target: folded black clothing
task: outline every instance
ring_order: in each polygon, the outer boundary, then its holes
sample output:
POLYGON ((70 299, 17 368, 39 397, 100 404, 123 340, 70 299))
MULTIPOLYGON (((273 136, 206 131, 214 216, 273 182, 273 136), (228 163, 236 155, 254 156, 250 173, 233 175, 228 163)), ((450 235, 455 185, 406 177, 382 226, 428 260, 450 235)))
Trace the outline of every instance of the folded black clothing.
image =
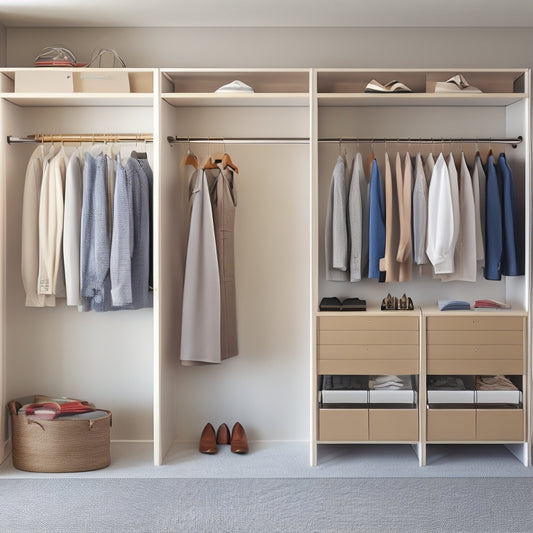
POLYGON ((321 300, 319 307, 320 311, 366 311, 366 300, 362 300, 358 298, 348 298, 341 302, 339 298, 335 297, 326 297, 321 300))
POLYGON ((341 302, 338 298, 334 297, 326 297, 321 300, 319 307, 320 311, 340 311, 342 306, 341 302))
POLYGON ((366 311, 366 300, 362 300, 358 298, 348 298, 343 301, 341 309, 343 311, 366 311))

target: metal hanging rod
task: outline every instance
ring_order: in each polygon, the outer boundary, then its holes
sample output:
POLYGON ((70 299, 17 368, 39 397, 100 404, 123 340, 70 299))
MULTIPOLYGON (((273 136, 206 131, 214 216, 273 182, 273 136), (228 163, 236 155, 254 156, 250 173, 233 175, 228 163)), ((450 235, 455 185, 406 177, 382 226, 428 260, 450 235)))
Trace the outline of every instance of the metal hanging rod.
POLYGON ((153 135, 149 134, 67 134, 63 135, 59 134, 36 134, 25 137, 7 136, 7 144, 26 143, 52 143, 56 142, 60 143, 65 142, 69 143, 90 142, 153 142, 153 135))
POLYGON ((489 138, 406 138, 359 138, 355 137, 339 138, 319 138, 317 142, 326 143, 382 143, 425 144, 444 144, 457 143, 472 144, 476 143, 483 144, 510 144, 514 148, 523 141, 522 135, 515 138, 503 138, 499 137, 489 138))
POLYGON ((167 136, 167 140, 170 144, 183 143, 187 144, 191 143, 226 144, 308 144, 310 141, 309 137, 298 137, 286 138, 276 137, 254 138, 235 138, 219 138, 197 137, 187 137, 167 136))

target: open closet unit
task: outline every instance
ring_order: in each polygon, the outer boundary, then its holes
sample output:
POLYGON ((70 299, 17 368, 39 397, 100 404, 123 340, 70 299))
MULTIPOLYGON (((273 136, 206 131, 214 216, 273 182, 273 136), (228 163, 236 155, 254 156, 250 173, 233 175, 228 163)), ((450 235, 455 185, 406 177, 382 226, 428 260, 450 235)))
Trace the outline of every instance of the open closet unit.
MULTIPOLYGON (((310 440, 310 465, 317 464, 318 447, 339 443, 403 443, 414 447, 422 466, 436 443, 497 443, 507 445, 526 465, 531 463, 531 313, 530 70, 465 70, 460 73, 482 93, 433 93, 433 85, 458 73, 450 70, 276 69, 105 69, 105 74, 127 74, 130 91, 109 92, 87 82, 85 76, 98 78, 104 69, 52 69, 72 76, 72 91, 56 91, 47 86, 49 69, 0 69, 0 203, 3 215, 0 242, 2 402, 34 393, 82 396, 113 412, 112 441, 153 443, 154 465, 180 461, 182 446, 192 453, 205 424, 242 423, 251 442, 310 440), (484 161, 490 148, 496 156, 503 150, 513 173, 516 202, 517 237, 524 254, 524 273, 488 282, 478 269, 476 282, 436 280, 429 266, 413 266, 411 281, 386 283, 364 278, 357 282, 326 280, 325 231, 329 187, 335 162, 343 154, 350 165, 356 152, 361 152, 368 179, 367 159, 372 149, 379 166, 385 154, 438 155, 441 151, 465 154, 469 166, 478 147, 484 161), (26 165, 37 144, 17 141, 36 135, 82 136, 84 142, 102 139, 112 142, 114 136, 125 136, 131 142, 118 144, 122 153, 146 150, 153 174, 153 309, 83 314, 59 301, 55 308, 27 308, 21 277, 21 219, 26 165), (238 354, 217 364, 187 365, 180 361, 185 274, 188 248, 191 176, 196 168, 183 162, 189 153, 201 164, 210 156, 223 164, 225 152, 234 163, 234 256, 238 354), (438 312, 436 302, 442 299, 476 300, 486 297, 512 305, 512 310, 438 312), (461 403, 449 398, 443 403, 429 386, 437 376, 460 376, 467 387, 461 403), (475 377, 506 375, 517 389, 511 394, 478 394, 475 377), (366 312, 318 310, 324 297, 366 299, 366 312), (381 82, 396 79, 409 86, 413 93, 381 94, 363 92, 372 78, 381 82), (398 298, 406 292, 414 308, 382 312, 379 306, 388 293, 398 298), (35 91, 15 91, 15 78, 20 71, 35 77, 35 91), (406 386, 400 391, 379 390, 381 376, 397 376, 406 386), (328 387, 334 380, 358 383, 354 395, 328 387), (249 88, 240 92, 216 91, 237 79, 249 88)), ((1 410, 5 455, 9 452, 6 411, 1 410)))
MULTIPOLYGON (((61 136, 70 135, 80 136, 84 143, 65 143, 65 149, 73 149, 82 144, 90 147, 98 138, 95 134, 109 137, 111 147, 114 136, 129 134, 131 141, 114 145, 126 156, 133 150, 146 152, 155 177, 158 172, 152 143, 136 140, 156 134, 156 98, 159 81, 153 69, 102 70, 88 69, 81 72, 64 69, 1 69, 0 74, 1 160, 2 236, 2 267, 5 271, 5 284, 2 288, 2 356, 4 387, 2 393, 3 402, 33 394, 68 395, 92 401, 114 412, 113 439, 117 441, 151 441, 153 436, 153 309, 123 310, 103 313, 81 312, 58 299, 54 308, 25 307, 25 294, 21 277, 21 227, 26 168, 32 152, 40 145, 32 142, 8 142, 8 137, 22 139, 35 135, 57 135, 55 146, 62 145, 61 136), (129 92, 109 92, 95 87, 86 91, 81 78, 98 81, 114 72, 129 85, 129 92), (61 74, 67 80, 74 78, 71 92, 59 93, 46 84, 50 73, 54 76, 61 74), (35 89, 30 92, 15 92, 16 76, 21 73, 32 76, 35 89)), ((2 433, 5 441, 7 423, 2 409, 2 433)), ((45 151, 54 144, 46 142, 45 151)))
POLYGON ((299 415, 306 407, 307 372, 310 337, 309 313, 310 299, 310 149, 309 136, 310 118, 309 69, 285 70, 260 69, 232 70, 163 69, 161 73, 161 162, 159 210, 160 228, 159 274, 160 280, 159 325, 160 345, 156 373, 159 377, 156 395, 156 464, 162 463, 173 442, 196 442, 204 425, 241 422, 251 440, 293 440, 307 431, 306 420, 299 415), (211 154, 228 152, 239 171, 234 173, 235 211, 235 275, 238 355, 215 365, 182 366, 180 362, 180 336, 189 208, 189 180, 194 168, 181 165, 187 150, 193 152, 201 163, 211 154), (252 88, 254 92, 224 93, 214 91, 237 79, 252 88))
POLYGON ((316 113, 313 134, 317 149, 314 163, 313 206, 313 273, 314 351, 311 375, 312 430, 310 460, 316 465, 318 445, 334 443, 404 443, 414 445, 421 466, 426 464, 426 449, 430 455, 432 443, 505 443, 526 466, 531 463, 530 404, 530 256, 531 227, 529 70, 467 70, 460 73, 481 92, 434 92, 435 81, 446 81, 459 72, 450 70, 399 70, 317 69, 314 80, 316 113), (415 155, 420 152, 424 161, 428 155, 453 152, 457 166, 462 150, 470 166, 478 149, 484 162, 490 148, 496 157, 503 151, 513 172, 516 200, 517 239, 526 256, 524 275, 503 277, 498 281, 487 281, 478 267, 476 282, 435 280, 430 265, 413 265, 410 281, 383 283, 363 277, 359 282, 326 280, 325 227, 329 188, 336 159, 344 154, 348 168, 356 152, 362 152, 367 181, 371 175, 366 161, 372 150, 381 171, 386 151, 394 168, 395 153, 415 155), (436 403, 428 401, 428 386, 434 376, 461 376, 471 389, 471 403, 436 403), (409 375, 413 400, 406 406, 402 395, 391 395, 391 403, 384 404, 372 399, 369 383, 373 375, 409 375), (518 390, 511 404, 489 395, 489 401, 473 389, 475 376, 508 375, 518 390), (473 300, 491 298, 511 304, 513 310, 488 313, 480 311, 438 311, 437 300, 473 300), (366 299, 367 312, 318 311, 323 297, 366 299), (345 390, 340 402, 334 402, 327 383, 345 376, 363 378, 354 388, 363 388, 347 396, 345 390), (365 93, 366 84, 375 79, 382 83, 396 79, 412 89, 412 93, 365 93), (379 306, 388 293, 399 298, 404 292, 415 302, 413 311, 382 311, 379 306))

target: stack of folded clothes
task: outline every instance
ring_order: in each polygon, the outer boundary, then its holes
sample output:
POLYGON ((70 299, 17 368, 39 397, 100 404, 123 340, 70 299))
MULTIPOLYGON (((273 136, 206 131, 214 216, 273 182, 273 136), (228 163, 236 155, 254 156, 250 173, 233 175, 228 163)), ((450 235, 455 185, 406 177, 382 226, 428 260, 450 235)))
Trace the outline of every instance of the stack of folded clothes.
POLYGON ((476 382, 475 384, 476 390, 519 390, 509 379, 502 375, 497 375, 495 376, 476 376, 476 382))
POLYGON ((463 380, 459 377, 453 376, 430 376, 428 379, 428 390, 466 390, 463 380))
POLYGON ((369 382, 369 389, 374 390, 411 390, 412 388, 411 380, 409 376, 385 375, 379 376, 371 376, 369 382))
POLYGON ((470 305, 467 301, 453 300, 438 300, 438 306, 440 311, 464 310, 470 310, 470 305))
POLYGON ((510 309, 512 305, 506 303, 491 299, 481 299, 475 301, 474 307, 477 309, 510 309))
POLYGON ((323 378, 322 390, 362 390, 366 389, 366 380, 363 376, 351 375, 325 375, 323 378))

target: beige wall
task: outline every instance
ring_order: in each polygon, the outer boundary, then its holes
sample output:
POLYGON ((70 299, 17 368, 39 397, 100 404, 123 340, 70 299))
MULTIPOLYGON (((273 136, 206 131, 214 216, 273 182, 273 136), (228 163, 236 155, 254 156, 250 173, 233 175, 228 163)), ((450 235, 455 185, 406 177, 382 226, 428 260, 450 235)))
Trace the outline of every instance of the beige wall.
POLYGON ((116 49, 124 58, 128 67, 405 67, 470 67, 493 68, 533 66, 533 28, 246 28, 7 28, 7 66, 31 66, 34 58, 43 46, 61 44, 72 49, 80 61, 86 61, 94 49, 108 47, 116 49))

